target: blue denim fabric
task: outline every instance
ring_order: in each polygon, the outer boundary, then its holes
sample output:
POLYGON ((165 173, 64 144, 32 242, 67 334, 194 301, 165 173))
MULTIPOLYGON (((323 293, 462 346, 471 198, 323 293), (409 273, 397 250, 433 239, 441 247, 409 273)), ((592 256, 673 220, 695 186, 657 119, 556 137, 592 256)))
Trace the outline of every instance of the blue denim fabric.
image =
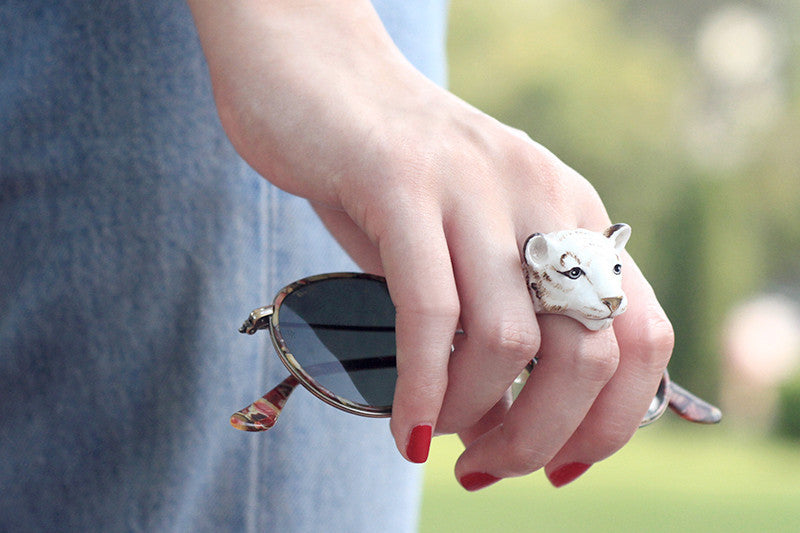
MULTIPOLYGON (((0 531, 410 531, 416 526, 421 470, 398 455, 385 421, 343 414, 298 389, 274 430, 260 435, 239 432, 228 426, 228 417, 286 376, 265 335, 243 337, 236 330, 251 309, 270 302, 278 288, 308 274, 356 268, 327 234, 305 202, 274 189, 238 158, 223 134, 214 109, 207 72, 187 7, 180 0, 0 0, 0 311, 0 531)), ((407 56, 436 81, 443 82, 445 2, 377 2, 388 28, 407 56)))

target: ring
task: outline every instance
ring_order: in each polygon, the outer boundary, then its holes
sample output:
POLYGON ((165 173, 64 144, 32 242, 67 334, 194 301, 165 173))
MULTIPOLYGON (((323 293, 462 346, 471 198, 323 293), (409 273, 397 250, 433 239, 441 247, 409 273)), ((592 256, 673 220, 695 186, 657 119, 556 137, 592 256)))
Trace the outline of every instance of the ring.
POLYGON ((626 311, 627 299, 622 289, 622 267, 621 254, 630 236, 631 228, 626 224, 614 224, 601 233, 584 229, 564 230, 545 234, 535 233, 528 237, 523 247, 523 268, 536 313, 566 315, 578 321, 590 330, 595 331, 610 327, 614 318, 626 311))
MULTIPOLYGON (((546 234, 536 233, 528 237, 523 247, 523 268, 536 313, 566 315, 578 321, 591 331, 609 328, 614 318, 627 310, 627 300, 622 288, 622 271, 621 254, 630 237, 631 229, 627 224, 614 224, 601 233, 582 229, 558 231, 546 234)), ((669 407, 684 419, 695 423, 714 424, 721 420, 722 414, 718 408, 671 381, 665 368, 658 390, 639 426, 645 426, 660 418, 669 407)), ((535 365, 535 358, 511 386, 514 399, 518 395, 535 365)))

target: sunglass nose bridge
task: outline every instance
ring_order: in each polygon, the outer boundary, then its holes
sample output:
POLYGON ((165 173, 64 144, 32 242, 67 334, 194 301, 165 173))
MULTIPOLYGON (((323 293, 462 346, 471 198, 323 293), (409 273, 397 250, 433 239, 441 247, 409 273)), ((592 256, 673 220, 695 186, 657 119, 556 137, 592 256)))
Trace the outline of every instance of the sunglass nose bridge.
POLYGON ((269 326, 269 320, 274 310, 273 306, 269 305, 253 310, 243 324, 239 329, 240 333, 254 334, 257 330, 267 329, 269 326))

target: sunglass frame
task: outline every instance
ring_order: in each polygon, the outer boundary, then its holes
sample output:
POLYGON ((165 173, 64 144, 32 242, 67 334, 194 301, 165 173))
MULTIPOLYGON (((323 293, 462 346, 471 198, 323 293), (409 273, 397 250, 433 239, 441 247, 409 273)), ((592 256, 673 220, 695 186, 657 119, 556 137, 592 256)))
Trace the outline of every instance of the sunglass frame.
POLYGON ((345 412, 362 416, 376 418, 386 418, 391 416, 392 406, 372 406, 354 402, 337 395, 320 384, 304 370, 290 350, 281 332, 280 323, 280 312, 283 301, 293 292, 299 288, 321 281, 333 279, 362 279, 381 282, 385 284, 385 278, 374 274, 347 272, 338 272, 311 276, 294 282, 280 290, 275 296, 272 306, 261 308, 253 312, 250 319, 256 329, 264 329, 256 325, 268 318, 269 330, 272 343, 280 359, 289 372, 311 393, 324 402, 345 412), (260 316, 253 317, 258 312, 260 316))

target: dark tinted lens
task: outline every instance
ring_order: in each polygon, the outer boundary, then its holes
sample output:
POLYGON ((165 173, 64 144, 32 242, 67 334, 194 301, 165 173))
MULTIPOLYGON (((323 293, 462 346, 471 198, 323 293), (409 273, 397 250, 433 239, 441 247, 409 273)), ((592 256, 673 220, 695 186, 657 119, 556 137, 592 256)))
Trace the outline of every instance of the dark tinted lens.
POLYGON ((355 403, 375 407, 391 406, 396 379, 395 311, 384 282, 368 278, 327 278, 299 286, 286 296, 279 308, 278 328, 287 348, 306 373, 320 385, 337 396, 355 403))

